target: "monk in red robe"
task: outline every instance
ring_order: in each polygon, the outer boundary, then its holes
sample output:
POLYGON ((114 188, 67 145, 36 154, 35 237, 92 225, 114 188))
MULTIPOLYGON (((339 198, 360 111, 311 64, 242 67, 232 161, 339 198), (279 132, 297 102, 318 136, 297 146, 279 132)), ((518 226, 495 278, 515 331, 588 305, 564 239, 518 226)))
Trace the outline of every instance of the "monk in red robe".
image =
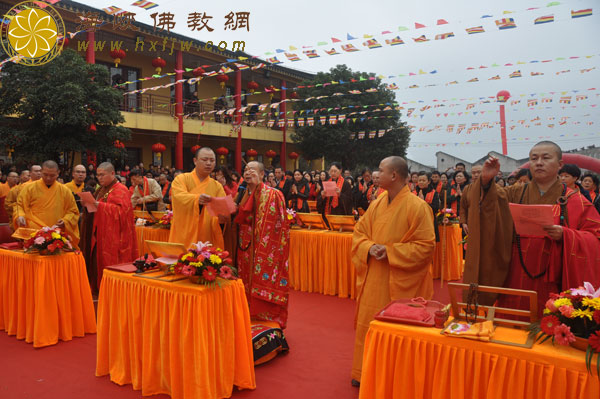
MULTIPOLYGON (((587 281, 598 288, 600 277, 600 217, 590 202, 579 193, 571 190, 559 181, 558 172, 562 166, 562 150, 554 142, 544 141, 534 145, 529 154, 532 179, 530 183, 503 188, 492 182, 501 167, 497 158, 491 157, 485 162, 480 177, 469 191, 468 225, 469 231, 468 248, 465 267, 464 282, 538 291, 538 311, 540 315, 550 294, 581 286, 587 281), (509 209, 509 203, 553 205, 554 225, 544 226, 547 237, 529 237, 516 235, 513 228, 513 222, 509 209)), ((499 296, 498 306, 511 308, 530 309, 527 297, 499 296)), ((492 304, 496 297, 479 294, 480 303, 492 304)))
POLYGON ((94 293, 98 292, 104 268, 108 266, 133 262, 137 257, 137 243, 131 199, 131 195, 126 186, 116 180, 114 166, 106 161, 97 167, 97 177, 101 187, 94 193, 98 210, 93 213, 88 212, 84 207, 81 246, 86 262, 90 284, 94 293))
POLYGON ((240 194, 239 209, 235 221, 239 226, 237 256, 237 263, 240 276, 244 283, 248 300, 251 318, 255 320, 277 322, 282 329, 286 327, 287 317, 289 283, 288 268, 289 242, 289 226, 287 219, 285 200, 281 191, 263 184, 264 172, 264 164, 257 162, 248 162, 244 174, 244 179, 248 188, 240 194))

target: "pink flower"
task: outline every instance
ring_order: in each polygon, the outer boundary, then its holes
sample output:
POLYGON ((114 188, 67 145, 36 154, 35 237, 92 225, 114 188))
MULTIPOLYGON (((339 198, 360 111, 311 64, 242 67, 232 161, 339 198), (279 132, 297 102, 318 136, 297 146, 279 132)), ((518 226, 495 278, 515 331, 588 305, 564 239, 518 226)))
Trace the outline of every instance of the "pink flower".
POLYGON ((554 300, 553 299, 549 299, 544 306, 552 312, 556 312, 558 310, 554 304, 554 300))
POLYGON ((233 276, 231 268, 227 266, 222 266, 219 273, 220 277, 224 278, 225 279, 231 279, 233 276))
POLYGON ((554 333, 554 338, 557 343, 561 345, 568 345, 571 343, 576 341, 576 339, 572 332, 571 332, 569 327, 564 324, 560 324, 555 328, 554 333))
POLYGON ((600 288, 597 290, 595 290, 592 284, 588 282, 584 282, 584 287, 580 287, 576 289, 572 289, 570 290, 572 295, 579 295, 591 297, 596 298, 600 297, 600 288))
POLYGON ((574 309, 572 306, 564 305, 558 309, 564 317, 571 318, 573 313, 574 309))
POLYGON ((45 243, 45 241, 44 237, 40 236, 39 236, 35 238, 34 243, 37 245, 41 245, 45 243))
POLYGON ((181 270, 181 274, 188 276, 192 276, 195 275, 196 271, 196 268, 192 267, 194 266, 184 265, 181 270))

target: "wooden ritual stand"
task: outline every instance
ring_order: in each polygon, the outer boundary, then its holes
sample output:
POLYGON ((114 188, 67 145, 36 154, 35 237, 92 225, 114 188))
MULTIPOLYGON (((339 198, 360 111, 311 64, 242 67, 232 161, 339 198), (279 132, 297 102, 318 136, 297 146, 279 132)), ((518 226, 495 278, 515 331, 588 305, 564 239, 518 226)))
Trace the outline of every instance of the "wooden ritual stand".
POLYGON ((346 231, 353 232, 354 230, 354 226, 356 222, 353 215, 326 215, 327 220, 332 231, 337 231, 342 232, 346 231))

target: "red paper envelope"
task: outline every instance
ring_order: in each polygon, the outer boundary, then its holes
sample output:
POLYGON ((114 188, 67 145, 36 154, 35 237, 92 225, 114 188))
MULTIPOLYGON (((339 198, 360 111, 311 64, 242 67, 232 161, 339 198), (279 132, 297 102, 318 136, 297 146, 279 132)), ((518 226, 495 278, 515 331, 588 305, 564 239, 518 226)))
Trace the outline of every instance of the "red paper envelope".
POLYGON ((323 184, 323 196, 328 197, 337 197, 338 195, 336 191, 337 185, 335 182, 331 181, 324 181, 323 184))
POLYGON ((211 201, 207 205, 207 209, 210 215, 214 217, 221 215, 228 216, 236 211, 236 206, 231 196, 226 196, 222 197, 212 197, 211 201))

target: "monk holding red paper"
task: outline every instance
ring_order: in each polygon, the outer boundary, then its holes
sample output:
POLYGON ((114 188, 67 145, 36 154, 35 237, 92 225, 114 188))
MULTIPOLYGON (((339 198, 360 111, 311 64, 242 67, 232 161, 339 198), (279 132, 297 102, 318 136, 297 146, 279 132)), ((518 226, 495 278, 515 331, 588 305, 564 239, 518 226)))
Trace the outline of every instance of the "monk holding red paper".
MULTIPOLYGON (((538 291, 538 312, 541 313, 550 294, 581 286, 586 281, 597 287, 600 281, 600 217, 592 204, 581 195, 560 182, 558 172, 562 166, 562 152, 559 146, 547 140, 535 145, 530 151, 529 156, 532 179, 530 183, 502 188, 492 182, 500 168, 499 160, 491 156, 484 164, 480 179, 474 182, 468 194, 470 206, 468 212, 469 239, 465 267, 464 282, 538 291), (545 237, 520 235, 513 229, 513 219, 508 207, 510 203, 528 205, 543 204, 552 205, 553 223, 541 227, 545 237)), ((508 296, 499 296, 498 301, 499 306, 510 308, 529 309, 529 301, 526 297, 508 296)), ((496 297, 479 293, 479 303, 492 304, 496 297)))
POLYGON ((206 146, 196 152, 194 159, 195 168, 192 172, 181 174, 174 179, 171 186, 171 197, 173 212, 169 242, 182 243, 187 249, 192 243, 210 241, 214 247, 224 249, 223 235, 219 223, 226 223, 229 218, 228 214, 216 217, 209 214, 207 207, 213 197, 226 197, 222 184, 209 177, 216 164, 216 157, 214 151, 206 146))
POLYGON ((137 256, 137 244, 132 207, 129 190, 115 178, 115 171, 112 163, 106 162, 97 166, 97 177, 101 187, 92 195, 86 192, 80 194, 83 206, 82 239, 81 246, 85 259, 91 288, 94 293, 98 292, 104 269, 108 266, 134 262, 137 256))

